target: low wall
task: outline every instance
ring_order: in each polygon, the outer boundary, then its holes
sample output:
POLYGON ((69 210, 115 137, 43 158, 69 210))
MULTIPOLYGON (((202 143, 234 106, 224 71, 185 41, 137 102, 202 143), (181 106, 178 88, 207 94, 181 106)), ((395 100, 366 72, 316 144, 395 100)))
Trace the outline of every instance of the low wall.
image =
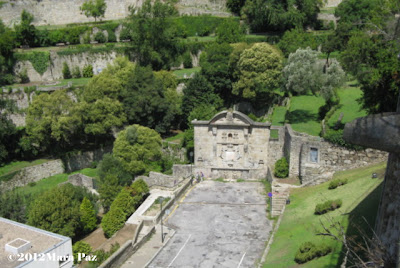
POLYGON ((31 182, 36 182, 44 178, 50 177, 59 174, 64 173, 64 168, 63 163, 60 159, 54 160, 41 164, 29 167, 24 168, 18 171, 10 181, 0 183, 0 188, 5 191, 11 190, 16 187, 21 187, 27 185, 31 182))
POLYGON ((149 187, 157 186, 162 187, 169 188, 173 188, 179 184, 182 180, 182 178, 180 177, 176 177, 156 172, 151 172, 150 171, 149 176, 140 176, 136 178, 141 179, 143 179, 149 187))
POLYGON ((194 165, 180 165, 176 164, 174 165, 173 166, 173 176, 177 178, 186 178, 192 175, 194 170, 194 165))
POLYGON ((122 246, 113 254, 102 264, 98 267, 101 268, 115 268, 119 267, 133 254, 140 248, 155 231, 155 227, 152 227, 148 233, 144 236, 137 243, 133 243, 132 239, 128 241, 122 246))

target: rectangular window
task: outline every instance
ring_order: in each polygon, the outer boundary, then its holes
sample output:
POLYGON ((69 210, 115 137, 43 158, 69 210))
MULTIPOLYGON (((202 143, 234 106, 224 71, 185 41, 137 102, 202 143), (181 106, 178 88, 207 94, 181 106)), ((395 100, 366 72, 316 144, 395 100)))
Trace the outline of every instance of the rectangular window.
POLYGON ((316 148, 310 148, 310 161, 314 163, 317 163, 318 161, 318 149, 316 148))

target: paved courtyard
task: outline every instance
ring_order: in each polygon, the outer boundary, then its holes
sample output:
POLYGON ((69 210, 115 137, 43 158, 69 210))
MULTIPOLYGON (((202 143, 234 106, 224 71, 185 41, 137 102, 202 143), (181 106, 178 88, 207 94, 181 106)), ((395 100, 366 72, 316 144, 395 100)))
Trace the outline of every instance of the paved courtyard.
POLYGON ((188 268, 201 267, 207 268, 214 267, 255 267, 255 263, 259 261, 265 248, 269 233, 272 229, 272 222, 267 219, 266 212, 266 202, 262 184, 258 182, 235 182, 227 183, 212 181, 205 181, 195 186, 168 220, 167 225, 175 229, 176 233, 148 267, 154 267, 188 268))

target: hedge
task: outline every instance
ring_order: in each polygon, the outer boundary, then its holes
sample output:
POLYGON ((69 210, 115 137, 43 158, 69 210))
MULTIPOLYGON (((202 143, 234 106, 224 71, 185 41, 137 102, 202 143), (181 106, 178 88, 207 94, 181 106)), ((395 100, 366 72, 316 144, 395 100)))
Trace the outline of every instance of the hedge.
MULTIPOLYGON (((176 24, 178 29, 179 29, 182 36, 180 37, 193 36, 207 36, 214 32, 219 25, 226 20, 232 20, 232 18, 215 17, 208 15, 203 15, 199 16, 181 16, 172 19, 176 24)), ((239 21, 238 16, 233 19, 239 21)))
POLYGON ((332 180, 329 185, 328 189, 335 189, 340 186, 347 184, 348 180, 346 179, 334 179, 336 180, 332 180))
POLYGON ((284 157, 280 159, 275 163, 274 175, 279 178, 285 178, 288 176, 289 172, 289 166, 286 158, 284 157))
POLYGON ((318 204, 316 205, 314 214, 319 215, 321 215, 327 213, 327 212, 335 210, 341 207, 342 205, 342 201, 341 199, 337 199, 335 200, 329 200, 323 203, 318 204))
POLYGON ((310 242, 304 242, 299 248, 298 252, 297 252, 295 257, 295 261, 300 264, 305 263, 315 258, 321 257, 326 255, 333 251, 331 247, 324 244, 316 245, 314 243, 310 242))

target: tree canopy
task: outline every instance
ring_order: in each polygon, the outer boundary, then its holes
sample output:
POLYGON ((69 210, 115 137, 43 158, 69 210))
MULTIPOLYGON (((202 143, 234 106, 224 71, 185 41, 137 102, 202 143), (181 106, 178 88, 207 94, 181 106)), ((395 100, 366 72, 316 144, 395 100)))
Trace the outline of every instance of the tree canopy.
POLYGON ((96 22, 97 18, 101 18, 104 17, 107 6, 105 2, 105 0, 86 0, 79 9, 88 17, 93 17, 95 20, 96 22))

